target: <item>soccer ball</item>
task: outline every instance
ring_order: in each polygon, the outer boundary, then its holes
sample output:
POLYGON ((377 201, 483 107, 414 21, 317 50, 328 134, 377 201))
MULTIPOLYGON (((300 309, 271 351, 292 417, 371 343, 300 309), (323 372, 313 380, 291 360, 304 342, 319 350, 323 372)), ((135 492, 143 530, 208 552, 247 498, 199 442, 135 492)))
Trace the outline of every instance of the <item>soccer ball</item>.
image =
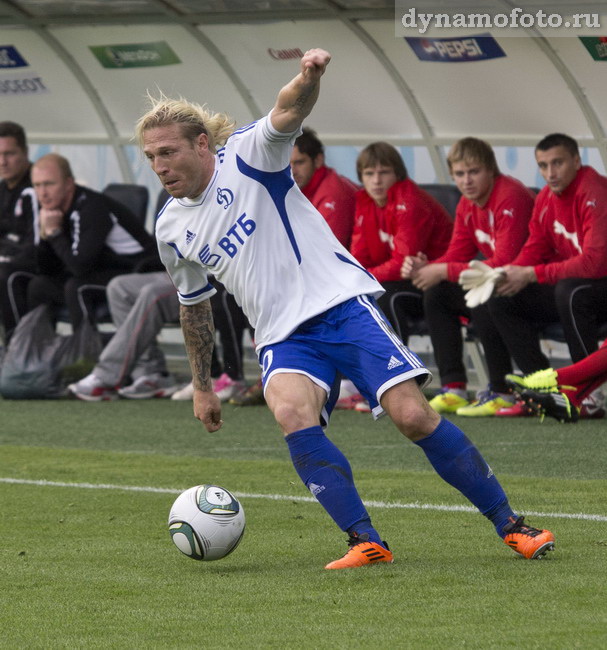
POLYGON ((188 489, 178 496, 170 510, 168 524, 172 540, 179 550, 192 559, 207 561, 217 560, 226 556, 236 548, 243 536, 245 527, 245 515, 241 504, 227 489, 214 485, 199 485, 188 489))

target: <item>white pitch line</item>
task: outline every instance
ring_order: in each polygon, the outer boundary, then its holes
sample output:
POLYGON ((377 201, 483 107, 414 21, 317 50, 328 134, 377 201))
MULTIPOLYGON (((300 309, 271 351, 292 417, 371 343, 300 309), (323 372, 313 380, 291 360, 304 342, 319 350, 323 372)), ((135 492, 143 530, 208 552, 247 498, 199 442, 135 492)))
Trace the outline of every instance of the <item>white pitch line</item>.
MULTIPOLYGON (((161 488, 149 486, 130 486, 111 484, 74 483, 0 477, 0 483, 10 484, 31 485, 46 487, 63 487, 83 489, 101 489, 149 493, 180 494, 185 488, 161 488)), ((411 503, 388 502, 368 500, 363 503, 370 507, 389 509, 407 509, 432 510, 446 512, 463 512, 478 513, 477 509, 471 506, 439 504, 431 504, 415 502, 411 503)), ((607 515, 580 513, 564 513, 556 512, 524 511, 526 515, 555 518, 607 522, 607 515)), ((317 503, 316 498, 305 496, 294 496, 275 494, 266 494, 234 492, 236 497, 246 499, 258 499, 317 503)))

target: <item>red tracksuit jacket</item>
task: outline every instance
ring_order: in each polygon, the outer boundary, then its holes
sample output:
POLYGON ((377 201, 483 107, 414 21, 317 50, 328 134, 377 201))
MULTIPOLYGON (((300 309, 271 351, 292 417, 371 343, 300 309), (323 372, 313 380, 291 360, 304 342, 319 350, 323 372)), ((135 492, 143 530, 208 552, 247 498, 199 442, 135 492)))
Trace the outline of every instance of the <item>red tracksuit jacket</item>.
POLYGON ((479 252, 483 255, 485 264, 495 268, 509 263, 518 255, 528 235, 528 226, 534 203, 534 194, 519 181, 509 176, 499 175, 495 180, 492 191, 485 205, 480 207, 465 197, 461 198, 457 207, 453 234, 447 250, 442 256, 432 262, 447 263, 448 281, 457 282, 460 274, 476 256, 479 252))
POLYGON ((359 188, 347 178, 338 174, 331 168, 323 166, 315 171, 309 182, 301 191, 321 214, 325 219, 336 237, 345 248, 349 249, 354 222, 355 194, 359 188))
POLYGON ((383 208, 378 206, 364 189, 357 192, 356 199, 355 223, 350 251, 361 264, 376 277, 379 282, 400 281, 400 270, 405 256, 424 252, 430 260, 438 257, 446 250, 452 233, 453 223, 449 214, 443 206, 409 179, 395 183, 389 190, 387 203, 383 208))
POLYGON ((591 167, 583 166, 569 186, 559 196, 545 186, 537 197, 530 225, 529 237, 523 248, 512 264, 523 266, 533 266, 539 283, 554 284, 561 279, 573 277, 596 278, 607 276, 607 178, 599 174, 591 167))

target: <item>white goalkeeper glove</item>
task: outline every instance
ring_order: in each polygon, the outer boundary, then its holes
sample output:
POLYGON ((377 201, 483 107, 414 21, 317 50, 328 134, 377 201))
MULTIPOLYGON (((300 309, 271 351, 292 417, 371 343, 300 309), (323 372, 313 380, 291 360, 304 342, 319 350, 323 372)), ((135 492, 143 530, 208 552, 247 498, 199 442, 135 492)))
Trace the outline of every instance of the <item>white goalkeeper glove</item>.
POLYGON ((478 260, 474 260, 469 264, 470 268, 460 272, 459 283, 466 292, 465 297, 466 305, 470 308, 476 307, 486 302, 491 296, 494 290, 496 282, 502 277, 504 272, 502 268, 492 268, 478 260))
POLYGON ((459 283, 465 291, 482 285, 489 276, 493 270, 493 269, 481 261, 477 260, 472 260, 469 265, 469 268, 462 271, 459 277, 459 283))

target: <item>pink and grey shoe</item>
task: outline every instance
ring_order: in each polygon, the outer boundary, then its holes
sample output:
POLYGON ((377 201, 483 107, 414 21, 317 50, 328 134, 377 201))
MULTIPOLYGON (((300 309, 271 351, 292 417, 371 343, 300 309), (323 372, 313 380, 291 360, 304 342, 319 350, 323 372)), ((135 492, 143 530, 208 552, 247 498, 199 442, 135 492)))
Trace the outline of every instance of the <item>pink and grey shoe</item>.
POLYGON ((115 387, 105 385, 101 380, 91 373, 79 381, 68 386, 68 391, 76 397, 81 400, 92 402, 105 401, 113 401, 118 399, 118 393, 115 387))

